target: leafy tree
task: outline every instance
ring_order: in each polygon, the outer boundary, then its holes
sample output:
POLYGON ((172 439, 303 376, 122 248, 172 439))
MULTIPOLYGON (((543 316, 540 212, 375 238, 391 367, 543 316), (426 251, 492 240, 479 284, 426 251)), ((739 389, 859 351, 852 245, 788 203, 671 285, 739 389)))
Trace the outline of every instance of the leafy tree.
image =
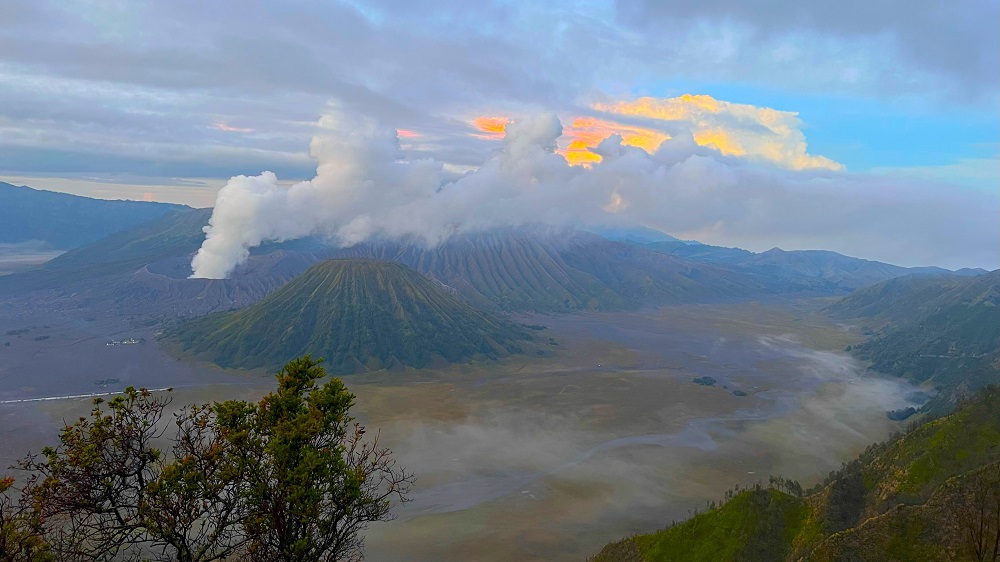
POLYGON ((963 529, 964 538, 970 554, 978 561, 1000 561, 1000 463, 994 463, 964 478, 962 485, 963 499, 958 508, 957 518, 963 529))
POLYGON ((173 461, 165 466, 156 479, 147 486, 140 512, 143 525, 161 559, 179 562, 208 562, 227 559, 243 549, 248 539, 242 527, 247 512, 244 491, 246 466, 242 452, 233 447, 233 436, 217 423, 216 413, 211 406, 188 406, 176 418, 177 432, 172 449, 173 461))
POLYGON ((387 448, 379 446, 378 439, 364 440, 365 429, 348 414, 355 398, 336 377, 319 386, 318 381, 327 375, 318 362, 307 356, 288 363, 278 374, 278 389, 254 405, 238 402, 228 402, 216 406, 220 425, 247 460, 248 496, 249 512, 245 527, 250 538, 249 559, 260 561, 306 562, 361 559, 362 532, 371 522, 390 519, 391 500, 405 501, 414 476, 398 466, 387 448))
POLYGON ((170 399, 132 388, 106 403, 97 398, 90 416, 63 427, 58 444, 22 461, 19 468, 32 472, 19 503, 11 500, 12 479, 0 480, 0 560, 17 562, 150 560, 188 562, 231 560, 317 562, 361 558, 362 532, 371 522, 389 519, 392 500, 405 501, 414 477, 397 465, 389 450, 365 436, 365 429, 348 414, 355 399, 337 378, 318 385, 327 373, 309 356, 289 362, 278 374, 278 389, 256 403, 237 401, 187 407, 174 414, 175 435, 165 438, 170 425, 165 420, 170 399), (172 443, 166 452, 153 445, 163 440, 172 443))
POLYGON ((54 561, 52 554, 42 535, 38 518, 30 508, 30 502, 22 495, 15 499, 14 479, 10 477, 0 478, 0 560, 7 562, 49 562, 54 561))
POLYGON ((108 411, 102 409, 102 399, 95 399, 90 419, 83 417, 61 430, 59 446, 43 448, 41 456, 30 456, 21 463, 21 468, 35 473, 35 480, 29 487, 38 515, 44 523, 44 531, 58 559, 72 561, 137 560, 140 555, 140 546, 148 540, 140 513, 148 485, 158 477, 162 469, 163 455, 152 443, 162 436, 165 428, 160 422, 170 399, 153 397, 148 391, 130 388, 107 403, 108 411))

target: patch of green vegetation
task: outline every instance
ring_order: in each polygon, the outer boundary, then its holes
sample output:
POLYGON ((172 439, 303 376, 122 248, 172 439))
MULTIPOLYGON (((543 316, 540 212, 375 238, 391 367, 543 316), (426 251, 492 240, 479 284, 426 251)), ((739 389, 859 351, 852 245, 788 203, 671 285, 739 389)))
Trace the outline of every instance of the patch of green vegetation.
POLYGON ((761 489, 741 492, 720 508, 698 515, 684 523, 653 534, 633 538, 644 561, 717 562, 751 560, 782 560, 790 551, 792 541, 802 527, 808 511, 802 500, 776 490, 761 489))
POLYGON ((962 525, 986 534, 981 544, 1000 542, 1000 518, 988 515, 1000 510, 1000 387, 986 387, 949 416, 911 427, 909 431, 883 443, 873 445, 802 498, 772 489, 741 492, 720 507, 652 535, 636 536, 608 546, 595 560, 606 562, 630 560, 615 553, 638 553, 642 561, 755 560, 875 561, 880 560, 942 560, 956 552, 968 552, 970 535, 962 525))
POLYGON ((895 279, 860 290, 829 307, 828 312, 842 318, 872 318, 882 324, 881 330, 872 333, 871 337, 851 350, 859 358, 870 361, 872 369, 908 379, 916 384, 929 384, 937 388, 939 396, 924 408, 942 414, 958 394, 971 391, 1000 381, 1000 270, 976 276, 911 276, 895 279))
POLYGON ((474 308, 436 283, 400 264, 376 260, 340 259, 317 264, 262 301, 243 310, 214 314, 185 323, 168 331, 165 337, 179 342, 182 349, 228 367, 252 368, 280 366, 286 357, 310 355, 325 358, 325 369, 337 374, 343 374, 408 366, 422 368, 437 362, 463 362, 472 359, 492 359, 522 351, 521 342, 530 338, 526 331, 497 316, 474 308))

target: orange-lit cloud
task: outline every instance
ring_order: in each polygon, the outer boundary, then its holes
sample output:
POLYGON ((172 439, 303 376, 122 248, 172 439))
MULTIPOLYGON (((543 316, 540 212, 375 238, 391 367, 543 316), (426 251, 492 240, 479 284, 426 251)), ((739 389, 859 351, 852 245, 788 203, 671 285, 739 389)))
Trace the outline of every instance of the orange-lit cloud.
POLYGON ((825 157, 808 154, 806 141, 797 113, 718 100, 710 96, 686 94, 675 98, 644 97, 635 100, 593 105, 594 109, 608 113, 686 124, 697 144, 713 148, 726 155, 766 161, 779 166, 797 170, 808 169, 841 169, 843 165, 825 157))
POLYGON ((693 138, 698 145, 711 147, 717 150, 724 155, 738 156, 742 156, 747 153, 740 144, 726 131, 721 129, 693 131, 693 138))
POLYGON ((659 131, 651 129, 622 124, 590 117, 575 118, 569 126, 564 128, 563 137, 565 144, 558 152, 564 156, 570 165, 586 165, 601 161, 601 157, 590 150, 612 134, 621 135, 623 144, 642 148, 648 152, 653 152, 669 136, 659 131))
POLYGON ((228 132, 233 132, 246 133, 253 132, 253 129, 249 128, 243 128, 231 126, 223 122, 218 122, 214 124, 214 128, 221 131, 228 132))
MULTIPOLYGON (((621 135, 623 144, 640 148, 652 154, 671 135, 667 131, 687 130, 698 145, 714 149, 723 155, 765 162, 792 170, 815 169, 839 170, 842 165, 826 157, 809 154, 798 113, 718 100, 708 95, 685 94, 674 98, 644 97, 629 101, 594 104, 592 108, 605 114, 601 117, 575 117, 564 127, 558 150, 571 165, 590 165, 601 161, 601 156, 591 151, 612 134, 621 135), (626 116, 632 123, 618 122, 626 116), (643 119, 637 126, 637 118, 643 119)), ((502 139, 510 119, 498 116, 482 116, 473 120, 473 124, 481 133, 474 136, 490 139, 502 139)))
POLYGON ((629 102, 624 101, 610 104, 595 104, 593 108, 611 113, 640 116, 663 120, 686 120, 696 111, 712 113, 719 113, 722 109, 722 104, 728 102, 721 102, 708 95, 697 95, 685 94, 679 97, 663 99, 659 98, 645 97, 629 102))
POLYGON ((507 117, 497 116, 481 116, 473 120, 473 125, 484 134, 476 135, 485 138, 503 138, 506 130, 506 126, 510 121, 507 117))
POLYGON ((397 129, 397 134, 400 139, 409 139, 418 138, 423 136, 422 134, 412 130, 404 129, 397 129))

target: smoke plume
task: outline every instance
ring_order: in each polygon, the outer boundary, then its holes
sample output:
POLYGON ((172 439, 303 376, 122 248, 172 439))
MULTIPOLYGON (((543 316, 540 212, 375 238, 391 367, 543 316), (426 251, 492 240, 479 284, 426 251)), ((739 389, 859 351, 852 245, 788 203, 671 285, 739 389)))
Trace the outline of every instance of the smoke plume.
POLYGON ((273 173, 233 177, 219 193, 204 242, 192 262, 193 277, 223 278, 248 257, 251 247, 321 234, 339 245, 352 245, 376 237, 411 237, 434 246, 453 234, 509 225, 540 223, 559 225, 639 224, 703 242, 762 249, 779 244, 786 248, 822 248, 907 265, 996 266, 997 195, 887 177, 826 170, 793 171, 744 160, 695 143, 690 133, 678 132, 651 154, 639 148, 623 145, 619 135, 611 135, 593 149, 602 159, 590 168, 570 166, 554 149, 563 129, 557 116, 548 112, 508 125, 502 146, 477 169, 456 179, 441 162, 429 159, 407 160, 401 152, 396 130, 372 119, 332 109, 320 121, 309 151, 318 164, 316 177, 285 188, 273 173))

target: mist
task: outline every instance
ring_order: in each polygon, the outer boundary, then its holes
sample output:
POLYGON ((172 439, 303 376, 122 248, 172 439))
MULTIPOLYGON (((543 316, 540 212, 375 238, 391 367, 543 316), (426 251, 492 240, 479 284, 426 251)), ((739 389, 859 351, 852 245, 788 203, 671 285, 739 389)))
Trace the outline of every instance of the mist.
POLYGON ((278 242, 316 235, 325 236, 335 245, 348 246, 378 237, 407 237, 432 247, 455 234, 533 223, 577 226, 638 224, 702 242, 761 250, 776 246, 791 249, 819 248, 905 265, 937 265, 947 267, 997 267, 997 194, 897 178, 826 170, 793 171, 722 154, 710 147, 696 145, 689 130, 679 130, 653 153, 625 145, 615 133, 591 150, 603 159, 591 167, 571 166, 555 149, 563 128, 555 113, 538 114, 508 125, 502 144, 478 169, 457 177, 439 160, 405 158, 396 130, 374 119, 332 107, 320 120, 309 150, 318 165, 315 178, 284 187, 274 173, 234 177, 220 190, 203 244, 192 261, 193 278, 224 278, 248 257, 250 249, 264 242, 278 242))

